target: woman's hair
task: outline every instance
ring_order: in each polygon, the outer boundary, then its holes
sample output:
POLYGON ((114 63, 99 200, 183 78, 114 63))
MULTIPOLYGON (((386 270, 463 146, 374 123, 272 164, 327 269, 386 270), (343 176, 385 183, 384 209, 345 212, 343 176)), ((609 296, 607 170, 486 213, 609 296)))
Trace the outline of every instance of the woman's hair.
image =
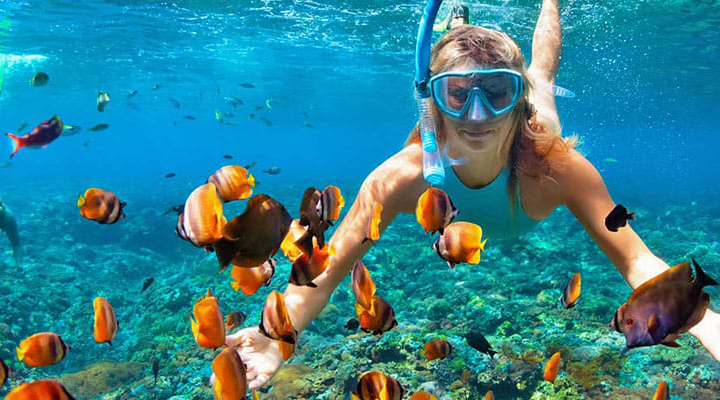
MULTIPOLYGON (((513 134, 509 135, 505 144, 500 148, 500 152, 506 154, 507 164, 511 169, 508 187, 511 203, 511 214, 516 211, 517 175, 518 170, 528 176, 538 179, 549 176, 551 171, 561 167, 564 157, 575 145, 577 141, 576 137, 563 138, 559 130, 552 129, 545 124, 537 120, 535 109, 529 100, 529 92, 533 85, 529 78, 525 61, 520 48, 512 38, 503 32, 470 25, 464 25, 447 32, 432 48, 430 70, 433 75, 464 66, 471 63, 490 68, 507 68, 521 73, 524 81, 524 91, 511 113, 513 134)), ((433 112, 435 119, 437 140, 441 145, 445 143, 446 135, 440 110, 433 105, 433 112)), ((406 141, 405 145, 420 142, 419 126, 417 123, 406 141)))

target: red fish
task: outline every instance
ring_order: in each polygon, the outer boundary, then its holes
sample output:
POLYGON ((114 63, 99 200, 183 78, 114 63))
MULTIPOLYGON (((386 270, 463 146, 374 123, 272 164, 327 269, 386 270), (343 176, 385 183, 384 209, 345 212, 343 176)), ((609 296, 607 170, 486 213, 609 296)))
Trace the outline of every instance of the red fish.
POLYGON ((60 136, 63 130, 63 124, 59 116, 56 115, 48 120, 43 122, 26 135, 19 137, 11 133, 5 133, 11 139, 13 150, 9 158, 12 158, 20 149, 24 147, 43 148, 60 136))

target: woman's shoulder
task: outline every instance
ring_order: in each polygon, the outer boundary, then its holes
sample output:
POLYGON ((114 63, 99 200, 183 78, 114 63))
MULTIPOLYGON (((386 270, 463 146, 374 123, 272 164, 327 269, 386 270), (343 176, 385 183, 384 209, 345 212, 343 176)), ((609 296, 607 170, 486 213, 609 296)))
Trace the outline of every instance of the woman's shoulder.
POLYGON ((557 181, 560 190, 560 194, 564 203, 575 194, 589 190, 598 185, 604 185, 601 175, 589 160, 578 151, 572 148, 565 157, 561 166, 553 171, 552 178, 557 181))

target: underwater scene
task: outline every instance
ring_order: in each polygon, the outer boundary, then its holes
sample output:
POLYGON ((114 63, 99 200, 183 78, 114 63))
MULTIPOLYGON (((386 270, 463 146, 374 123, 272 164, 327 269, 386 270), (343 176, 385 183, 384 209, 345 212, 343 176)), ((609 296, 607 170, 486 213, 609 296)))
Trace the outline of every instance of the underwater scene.
POLYGON ((720 2, 713 0, 465 0, 175 0, 0 0, 0 128, 5 136, 0 152, 0 395, 6 399, 383 399, 720 399, 720 302, 720 140, 717 121, 719 112, 720 2), (435 154, 446 183, 431 185, 429 155, 435 154), (512 224, 511 235, 496 227, 497 215, 512 224), (422 99, 432 100, 432 111, 417 111, 422 99), (419 31, 432 40, 420 46, 419 31), (428 62, 429 44, 439 44, 428 62), (527 229, 513 230, 521 217, 527 229))

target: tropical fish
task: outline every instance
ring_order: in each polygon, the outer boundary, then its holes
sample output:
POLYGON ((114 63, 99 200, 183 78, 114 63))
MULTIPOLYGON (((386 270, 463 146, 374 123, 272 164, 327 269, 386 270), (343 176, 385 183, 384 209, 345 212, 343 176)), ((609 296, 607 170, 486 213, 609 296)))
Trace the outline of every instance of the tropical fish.
POLYGON ((197 301, 194 306, 193 311, 194 318, 190 316, 192 334, 196 341, 201 347, 209 349, 215 349, 224 345, 226 332, 224 320, 216 297, 214 297, 209 288, 205 296, 197 301))
POLYGON ((494 394, 492 390, 488 390, 490 391, 487 391, 484 397, 484 400, 495 400, 495 398, 494 394))
POLYGON ((302 238, 305 233, 307 228, 301 225, 299 219, 294 219, 291 224, 288 232, 282 242, 280 248, 291 263, 294 263, 297 258, 303 254, 303 250, 296 245, 295 242, 302 238))
POLYGON ((172 178, 176 176, 176 174, 174 173, 167 173, 165 176, 165 178, 172 178))
POLYGON ((333 225, 333 221, 336 221, 339 217, 341 210, 345 206, 345 201, 338 186, 329 185, 322 191, 318 208, 318 213, 322 221, 330 225, 333 225))
POLYGON ((305 119, 309 119, 310 118, 308 112, 304 111, 302 113, 305 119))
POLYGON ((279 341, 279 348, 284 360, 288 359, 294 351, 298 333, 293 326, 286 308, 283 295, 277 291, 273 290, 267 297, 264 305, 259 330, 266 336, 272 339, 279 341))
POLYGON ((16 130, 19 132, 25 129, 26 128, 28 123, 26 122, 22 122, 16 130))
POLYGON ((215 381, 213 387, 213 391, 215 399, 220 400, 235 400, 244 399, 247 392, 247 381, 245 365, 243 361, 236 350, 232 348, 226 348, 215 357, 212 363, 212 369, 215 376, 215 381))
POLYGON ((274 103, 274 100, 270 99, 266 99, 265 103, 266 107, 270 110, 272 110, 272 106, 271 105, 273 101, 274 103))
POLYGON ((411 395, 409 399, 410 400, 438 400, 437 397, 428 392, 422 391, 420 392, 416 392, 411 395))
POLYGON ((159 358, 154 358, 152 366, 152 370, 154 379, 154 384, 157 384, 157 380, 159 371, 159 358))
POLYGON ((244 88, 255 88, 255 86, 253 84, 249 83, 241 83, 238 85, 244 88))
POLYGON ((106 92, 98 92, 97 96, 96 97, 97 110, 101 112, 105 110, 106 105, 110 102, 110 98, 108 93, 106 92))
POLYGON ((428 360, 443 359, 448 357, 452 351, 452 345, 445 340, 439 339, 434 339, 436 340, 431 340, 425 343, 424 348, 424 354, 427 359, 428 360))
POLYGON ((191 115, 185 115, 183 118, 187 120, 196 120, 197 118, 195 116, 191 115))
POLYGON ((581 294, 581 273, 575 273, 568 282, 566 287, 562 295, 560 300, 562 305, 567 309, 572 308, 576 303, 581 294))
POLYGON ((16 349, 17 357, 19 361, 23 361, 27 366, 34 367, 43 367, 55 364, 63 360, 66 355, 69 348, 58 334, 50 332, 41 332, 24 339, 16 349))
POLYGON ((652 398, 652 400, 669 400, 669 390, 668 385, 666 381, 661 381, 658 386, 652 398))
POLYGON ((544 367, 544 377, 543 375, 544 380, 554 383, 559 371, 561 358, 561 353, 556 351, 546 363, 544 367))
POLYGON ((0 387, 2 387, 7 380, 10 371, 8 367, 1 358, 0 360, 0 387))
POLYGON ((680 346, 674 341, 680 334, 688 331, 702 319, 709 305, 710 296, 701 290, 706 286, 719 284, 704 272, 694 259, 692 259, 695 269, 694 279, 689 263, 683 262, 668 269, 643 283, 634 290, 626 303, 618 308, 610 325, 615 330, 625 334, 627 348, 662 344, 672 347, 680 346))
POLYGON ((33 129, 32 131, 21 137, 15 135, 11 133, 5 133, 11 139, 12 145, 12 152, 9 158, 12 158, 22 147, 43 148, 56 139, 61 135, 63 128, 63 124, 59 116, 55 115, 48 120, 43 122, 33 129))
POLYGON ((233 159, 233 156, 228 154, 226 154, 222 156, 224 159, 233 159))
POLYGON ((235 200, 241 200, 250 197, 252 193, 252 189, 255 185, 254 178, 245 168, 235 165, 229 165, 221 168, 216 171, 208 178, 208 182, 214 184, 218 195, 223 202, 227 202, 235 200))
POLYGON ((129 99, 135 96, 138 92, 138 90, 134 89, 130 91, 129 91, 126 97, 128 99, 129 99))
POLYGON ((114 310, 110 303, 105 299, 101 297, 96 297, 93 302, 94 314, 94 339, 96 343, 103 343, 107 342, 110 346, 112 341, 115 337, 119 329, 119 325, 116 318, 114 310))
POLYGON ((399 382, 395 379, 386 375, 379 371, 370 371, 362 374, 356 387, 351 394, 351 400, 400 400, 404 397, 405 390, 399 382))
POLYGON ((350 318, 347 322, 343 327, 344 328, 347 330, 355 331, 356 330, 359 328, 359 321, 355 318, 350 318))
POLYGON ((89 129, 89 131, 96 132, 102 131, 108 128, 109 128, 110 125, 106 123, 102 123, 95 125, 89 129))
POLYGON ((79 196, 77 201, 77 205, 80 209, 80 215, 87 219, 95 221, 101 224, 114 224, 125 217, 123 210, 127 203, 121 201, 114 193, 101 189, 95 188, 91 188, 86 190, 84 194, 79 196))
POLYGON ((183 211, 179 218, 179 223, 176 229, 176 233, 182 238, 189 241, 198 247, 208 247, 212 245, 223 237, 223 228, 226 223, 226 220, 222 213, 222 203, 220 198, 218 197, 215 185, 211 183, 207 183, 196 188, 189 196, 184 206, 183 211))
POLYGON ((493 358, 496 353, 492 348, 492 347, 485 337, 481 333, 474 331, 466 333, 465 338, 468 345, 479 352, 486 354, 492 358, 493 358))
POLYGON ((313 125, 309 122, 305 121, 303 126, 307 128, 313 128, 313 125))
POLYGON ((373 299, 375 295, 376 289, 375 285, 367 269, 362 261, 358 260, 354 265, 351 274, 351 286, 357 303, 373 317, 375 313, 373 306, 373 299))
POLYGON ((329 258, 334 255, 334 248, 327 244, 321 249, 314 247, 311 257, 304 253, 298 258, 293 263, 289 279, 289 283, 298 286, 318 287, 312 281, 322 274, 326 269, 329 263, 329 258))
POLYGON ((261 116, 260 115, 259 120, 262 121, 266 126, 271 127, 273 125, 272 121, 271 121, 265 117, 261 116))
POLYGON ((255 111, 261 111, 265 108, 264 107, 260 105, 256 105, 255 107, 255 111))
POLYGON ((416 213, 416 219, 424 229, 426 233, 434 233, 439 231, 442 236, 445 227, 457 216, 458 211, 447 194, 443 191, 436 188, 430 187, 420 196, 417 202, 416 213))
POLYGON ((159 84, 155 84, 151 89, 152 91, 156 91, 160 89, 161 85, 159 84))
POLYGON ((38 380, 28 383, 22 384, 13 389, 5 398, 5 400, 75 400, 75 398, 69 393, 65 387, 56 381, 50 380, 38 380))
POLYGON ((169 97, 168 98, 169 102, 176 108, 178 109, 181 108, 181 103, 177 100, 173 98, 169 97))
POLYGON ((255 161, 253 161, 249 164, 245 165, 244 168, 249 170, 250 169, 254 167, 257 163, 256 159, 255 161))
POLYGON ((453 222, 445 228, 444 233, 437 238, 432 247, 435 252, 443 259, 446 260, 449 267, 453 269, 456 264, 465 262, 471 264, 478 264, 480 260, 480 251, 485 252, 484 247, 488 239, 482 240, 482 229, 478 225, 467 222, 453 222))
POLYGON ((619 204, 607 215, 605 221, 605 225, 608 230, 613 232, 617 232, 620 227, 626 226, 628 220, 635 220, 635 212, 628 213, 628 210, 623 206, 619 204))
POLYGON ((616 159, 612 158, 605 158, 603 161, 607 163, 617 163, 618 161, 616 159))
POLYGON ((81 130, 81 127, 77 126, 64 125, 63 128, 62 136, 73 136, 79 134, 81 130))
POLYGON ((397 326, 397 322, 395 316, 394 311, 390 305, 381 297, 377 295, 373 297, 371 309, 374 311, 374 315, 358 303, 355 304, 356 312, 361 328, 364 332, 371 332, 375 335, 381 335, 397 326))
POLYGON ((255 115, 254 113, 250 113, 249 115, 248 113, 248 118, 250 119, 254 119, 255 115))
POLYGON ((0 163, 0 168, 7 168, 11 166, 13 164, 9 161, 4 161, 1 165, 0 163))
POLYGON ((239 311, 235 311, 229 314, 225 322, 227 332, 230 331, 242 325, 245 321, 247 317, 243 312, 239 311))
POLYGON ((292 218, 283 205, 267 195, 256 195, 249 200, 243 213, 227 223, 222 230, 223 238, 213 245, 222 271, 232 262, 235 266, 248 268, 259 266, 276 254, 292 222, 292 218))
POLYGON ((295 241, 295 245, 299 248, 307 255, 311 255, 313 251, 313 237, 317 242, 317 246, 321 248, 325 246, 325 241, 324 234, 329 225, 322 220, 321 211, 322 192, 313 187, 310 187, 305 190, 300 206, 300 217, 299 224, 304 227, 307 227, 305 232, 300 238, 295 241))
POLYGON ((31 77, 30 81, 29 81, 32 86, 39 87, 43 86, 47 84, 49 80, 49 76, 46 73, 42 72, 37 72, 31 77))
POLYGON ((363 240, 362 243, 369 241, 374 244, 374 242, 378 240, 380 236, 380 231, 381 215, 383 208, 382 204, 376 202, 374 206, 372 215, 368 222, 366 230, 366 236, 363 240))
POLYGON ((231 287, 236 291, 240 290, 246 295, 253 295, 260 287, 269 285, 275 272, 276 261, 271 258, 258 267, 246 268, 235 266, 231 269, 231 277, 233 280, 231 283, 231 287))
POLYGON ((236 108, 239 106, 244 105, 244 102, 240 99, 236 97, 231 96, 227 96, 223 98, 225 99, 224 100, 234 108, 236 108))
POLYGON ((154 282, 154 277, 149 277, 151 278, 147 278, 144 282, 141 290, 141 294, 143 292, 151 286, 154 282))

